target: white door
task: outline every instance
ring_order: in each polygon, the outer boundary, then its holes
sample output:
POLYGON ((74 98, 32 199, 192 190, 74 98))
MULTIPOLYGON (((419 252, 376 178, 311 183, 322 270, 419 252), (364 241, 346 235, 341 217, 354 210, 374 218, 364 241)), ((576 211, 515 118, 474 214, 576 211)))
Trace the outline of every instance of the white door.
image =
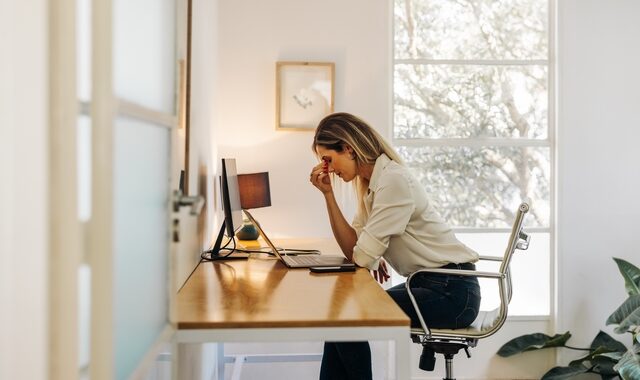
POLYGON ((153 362, 157 349, 171 337, 172 329, 169 321, 170 257, 172 185, 176 184, 182 162, 174 162, 180 156, 172 154, 172 139, 177 138, 178 72, 176 42, 176 0, 93 1, 91 13, 91 63, 89 108, 91 119, 92 164, 91 177, 91 214, 89 219, 88 258, 91 275, 91 314, 89 374, 91 379, 123 379, 142 374, 146 366, 153 362))

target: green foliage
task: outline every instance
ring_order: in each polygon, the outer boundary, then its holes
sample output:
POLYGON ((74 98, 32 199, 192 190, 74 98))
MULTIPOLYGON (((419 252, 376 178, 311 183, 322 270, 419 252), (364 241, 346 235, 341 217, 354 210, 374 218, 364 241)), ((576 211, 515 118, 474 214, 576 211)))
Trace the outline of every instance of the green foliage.
POLYGON ((625 281, 625 287, 629 296, 636 295, 640 294, 640 269, 636 267, 628 262, 622 259, 614 258, 614 259, 625 281))
POLYGON ((601 330, 596 336, 588 348, 580 348, 570 347, 566 343, 572 335, 568 332, 551 336, 539 333, 524 335, 513 339, 501 347, 497 354, 504 357, 510 356, 523 352, 554 347, 559 347, 587 351, 586 355, 572 361, 566 366, 556 366, 543 375, 543 380, 558 380, 569 379, 584 373, 595 373, 600 375, 603 380, 617 379, 630 380, 640 380, 640 269, 625 260, 614 258, 620 272, 624 278, 626 290, 629 296, 609 317, 606 322, 607 325, 617 325, 614 331, 619 334, 628 333, 632 334, 632 348, 627 350, 626 346, 601 330))
POLYGON ((640 295, 633 295, 628 298, 614 313, 610 315, 606 322, 608 324, 606 325, 615 324, 619 325, 615 329, 615 333, 623 333, 636 326, 640 326, 640 295))
POLYGON ((497 354, 503 357, 508 357, 516 354, 522 352, 552 347, 562 347, 571 336, 571 335, 568 331, 564 334, 557 334, 552 337, 541 333, 529 334, 513 339, 501 347, 497 354))
POLYGON ((582 365, 577 366, 559 367, 555 367, 549 371, 544 375, 543 379, 548 380, 558 380, 569 379, 582 373, 586 373, 590 370, 588 368, 582 365))
POLYGON ((635 344, 633 348, 627 351, 617 363, 613 369, 620 373, 620 374, 623 379, 640 379, 640 344, 635 344))

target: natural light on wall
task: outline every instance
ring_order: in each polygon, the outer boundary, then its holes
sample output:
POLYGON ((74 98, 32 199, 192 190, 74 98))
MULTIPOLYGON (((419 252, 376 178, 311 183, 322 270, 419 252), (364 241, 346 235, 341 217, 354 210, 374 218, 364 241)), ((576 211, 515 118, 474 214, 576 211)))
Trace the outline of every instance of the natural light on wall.
MULTIPOLYGON (((553 74, 549 59, 549 0, 395 0, 394 6, 393 141, 404 160, 425 187, 439 213, 456 231, 461 240, 482 255, 503 256, 519 202, 530 202, 531 211, 525 220, 526 231, 532 234, 530 250, 517 252, 513 262, 514 295, 510 307, 510 315, 549 315, 551 300, 552 195, 553 183, 553 128, 550 104, 553 74)), ((483 309, 492 309, 498 301, 495 282, 483 281, 483 309)), ((482 265, 481 270, 498 269, 482 265)))

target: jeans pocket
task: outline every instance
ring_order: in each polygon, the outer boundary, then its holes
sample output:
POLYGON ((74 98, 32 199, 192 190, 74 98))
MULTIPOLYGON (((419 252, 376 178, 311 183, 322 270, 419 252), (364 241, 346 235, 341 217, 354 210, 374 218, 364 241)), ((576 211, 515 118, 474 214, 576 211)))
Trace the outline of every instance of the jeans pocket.
POLYGON ((456 328, 463 328, 467 327, 472 324, 478 315, 479 311, 480 298, 478 292, 472 288, 467 290, 467 297, 465 306, 461 312, 456 318, 456 328))

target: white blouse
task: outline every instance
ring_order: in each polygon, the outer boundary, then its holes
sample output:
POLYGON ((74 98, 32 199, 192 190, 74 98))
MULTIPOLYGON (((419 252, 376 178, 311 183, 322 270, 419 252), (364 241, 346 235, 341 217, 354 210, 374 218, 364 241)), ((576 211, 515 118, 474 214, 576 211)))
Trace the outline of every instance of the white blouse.
POLYGON ((459 241, 449 226, 444 223, 431 204, 424 189, 410 173, 407 168, 389 159, 387 155, 383 154, 376 160, 369 184, 369 191, 364 200, 364 209, 357 212, 352 223, 358 237, 353 253, 353 260, 360 266, 376 270, 382 257, 401 275, 406 276, 422 268, 440 267, 449 263, 457 263, 474 262, 478 260, 478 254, 459 241))

